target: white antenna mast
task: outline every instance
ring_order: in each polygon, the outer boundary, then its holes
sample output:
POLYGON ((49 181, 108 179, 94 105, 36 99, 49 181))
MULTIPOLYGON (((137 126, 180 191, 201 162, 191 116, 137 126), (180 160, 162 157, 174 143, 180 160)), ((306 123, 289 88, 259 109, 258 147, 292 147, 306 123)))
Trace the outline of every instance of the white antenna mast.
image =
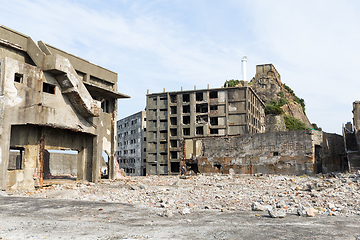
POLYGON ((247 58, 245 55, 242 59, 242 80, 247 81, 246 68, 247 58))

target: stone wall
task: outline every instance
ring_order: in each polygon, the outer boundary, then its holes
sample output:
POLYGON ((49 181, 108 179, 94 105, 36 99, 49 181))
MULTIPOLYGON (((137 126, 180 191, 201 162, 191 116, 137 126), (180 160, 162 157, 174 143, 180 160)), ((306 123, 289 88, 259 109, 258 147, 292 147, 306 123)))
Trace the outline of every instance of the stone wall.
POLYGON ((276 115, 270 114, 265 116, 265 124, 266 132, 274 132, 287 131, 285 124, 284 117, 283 115, 276 115))

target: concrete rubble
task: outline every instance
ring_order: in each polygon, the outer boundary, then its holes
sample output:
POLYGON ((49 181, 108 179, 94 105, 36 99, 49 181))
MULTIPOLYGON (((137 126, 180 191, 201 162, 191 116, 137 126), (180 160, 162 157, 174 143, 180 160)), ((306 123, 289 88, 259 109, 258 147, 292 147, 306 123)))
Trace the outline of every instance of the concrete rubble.
POLYGON ((117 202, 133 204, 153 209, 159 216, 171 217, 175 214, 188 215, 195 211, 219 211, 223 212, 240 211, 252 211, 258 216, 267 216, 267 210, 271 217, 284 217, 289 214, 307 217, 316 217, 316 215, 341 216, 360 215, 360 173, 352 174, 337 173, 324 175, 320 174, 312 177, 306 176, 252 175, 205 175, 187 176, 186 179, 181 179, 177 176, 153 176, 124 178, 120 180, 102 180, 99 184, 80 182, 69 182, 62 184, 55 184, 35 191, 19 190, 8 191, 7 194, 15 196, 24 196, 42 198, 70 199, 107 202, 117 202))

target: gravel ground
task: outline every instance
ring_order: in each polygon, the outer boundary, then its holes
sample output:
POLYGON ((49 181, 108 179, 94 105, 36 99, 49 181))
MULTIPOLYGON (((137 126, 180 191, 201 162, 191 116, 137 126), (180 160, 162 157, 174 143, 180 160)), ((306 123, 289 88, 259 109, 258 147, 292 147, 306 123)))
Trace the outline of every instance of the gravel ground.
POLYGON ((266 238, 283 239, 360 239, 360 174, 337 174, 310 176, 247 175, 202 175, 181 177, 177 176, 167 176, 127 177, 115 181, 103 180, 99 184, 72 181, 54 180, 52 185, 39 190, 29 191, 20 190, 0 192, 2 201, 0 212, 0 239, 36 239, 43 238, 58 239, 62 237, 76 239, 262 239, 266 238), (39 214, 44 217, 38 220, 28 217, 39 214), (8 208, 5 203, 12 207, 12 211, 6 212, 8 208), (100 226, 94 223, 100 218, 100 226), (58 234, 65 231, 68 235, 58 234), (18 228, 9 227, 15 224, 18 228), (36 230, 36 235, 30 235, 36 230), (45 203, 40 201, 51 201, 45 203))

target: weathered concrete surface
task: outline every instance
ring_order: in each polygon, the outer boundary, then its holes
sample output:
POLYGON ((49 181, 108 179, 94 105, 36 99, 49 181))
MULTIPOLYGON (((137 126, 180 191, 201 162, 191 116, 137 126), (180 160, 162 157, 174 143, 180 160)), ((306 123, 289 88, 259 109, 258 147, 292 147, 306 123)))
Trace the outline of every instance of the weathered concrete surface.
POLYGON ((147 108, 146 106, 147 126, 147 140, 146 155, 147 163, 146 168, 147 174, 178 174, 180 170, 179 166, 181 150, 179 144, 183 137, 223 136, 250 133, 265 132, 264 113, 265 105, 250 87, 232 87, 230 88, 219 88, 200 90, 195 90, 147 94, 147 108))
POLYGON ((124 118, 117 121, 117 149, 116 154, 118 163, 120 169, 123 169, 127 176, 142 176, 146 175, 146 111, 141 111, 124 118))
POLYGON ((265 124, 266 132, 274 132, 287 131, 283 115, 277 115, 269 114, 265 116, 265 124))
POLYGON ((347 170, 346 168, 347 162, 345 156, 345 151, 342 137, 336 134, 329 134, 317 131, 304 130, 302 131, 272 132, 253 134, 245 134, 236 136, 220 137, 211 137, 192 139, 186 139, 183 144, 184 145, 183 164, 187 165, 189 170, 198 171, 202 173, 222 173, 226 174, 231 172, 241 174, 263 173, 299 175, 306 174, 314 174, 322 172, 341 171, 347 170), (196 170, 192 169, 194 165, 198 166, 196 170))
POLYGON ((256 217, 254 212, 239 212, 223 213, 219 211, 197 211, 186 216, 178 215, 168 218, 158 216, 156 212, 142 207, 119 203, 106 203, 83 201, 5 197, 0 197, 0 237, 4 239, 125 239, 131 238, 136 239, 356 239, 360 234, 360 216, 342 217, 333 217, 325 216, 314 218, 299 217, 291 214, 282 219, 270 219, 266 213, 256 217))
POLYGON ((115 178, 115 161, 114 157, 116 145, 115 126, 117 111, 116 99, 129 97, 117 92, 117 74, 113 72, 43 43, 39 41, 39 47, 30 37, 0 25, 0 189, 12 188, 29 189, 42 186, 45 171, 49 172, 49 166, 44 170, 44 159, 45 149, 65 150, 75 150, 79 152, 76 161, 73 161, 73 167, 79 180, 98 181, 100 177, 101 163, 101 155, 104 150, 109 155, 109 178, 115 178), (15 170, 9 159, 9 149, 23 149, 24 157, 21 167, 18 163, 15 170))

